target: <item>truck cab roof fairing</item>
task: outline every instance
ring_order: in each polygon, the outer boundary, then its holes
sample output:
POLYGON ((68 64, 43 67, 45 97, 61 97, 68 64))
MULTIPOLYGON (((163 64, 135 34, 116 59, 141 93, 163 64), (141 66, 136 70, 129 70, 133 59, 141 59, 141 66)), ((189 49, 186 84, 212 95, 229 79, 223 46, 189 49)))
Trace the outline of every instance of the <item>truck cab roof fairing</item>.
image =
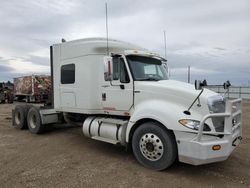
MULTIPOLYGON (((81 56, 88 55, 98 55, 98 54, 102 55, 106 54, 107 50, 106 38, 88 38, 86 39, 75 40, 71 41, 57 44, 54 45, 60 45, 61 47, 61 60, 69 59, 81 56)), ((138 46, 125 42, 117 40, 109 39, 109 49, 110 53, 124 53, 125 50, 134 50, 147 51, 147 50, 138 46)))

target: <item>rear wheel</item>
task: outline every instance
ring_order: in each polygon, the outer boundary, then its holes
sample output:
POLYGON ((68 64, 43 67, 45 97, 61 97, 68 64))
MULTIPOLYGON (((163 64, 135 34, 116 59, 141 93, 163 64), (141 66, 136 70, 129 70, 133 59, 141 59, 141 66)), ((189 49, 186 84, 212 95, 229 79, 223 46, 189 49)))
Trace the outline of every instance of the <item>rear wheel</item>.
POLYGON ((172 132, 167 130, 162 127, 162 125, 156 122, 146 122, 137 128, 134 133, 132 139, 132 144, 133 152, 137 160, 143 165, 149 168, 156 170, 163 170, 167 168, 172 165, 176 158, 177 154, 177 148, 175 138, 172 132))
POLYGON ((27 127, 27 123, 26 119, 27 115, 27 107, 24 105, 17 105, 15 108, 13 115, 13 125, 20 129, 26 129, 27 127))
POLYGON ((40 115, 39 108, 35 107, 31 107, 29 110, 27 117, 27 121, 29 130, 31 133, 38 134, 43 132, 44 128, 44 126, 41 121, 41 117, 40 115))

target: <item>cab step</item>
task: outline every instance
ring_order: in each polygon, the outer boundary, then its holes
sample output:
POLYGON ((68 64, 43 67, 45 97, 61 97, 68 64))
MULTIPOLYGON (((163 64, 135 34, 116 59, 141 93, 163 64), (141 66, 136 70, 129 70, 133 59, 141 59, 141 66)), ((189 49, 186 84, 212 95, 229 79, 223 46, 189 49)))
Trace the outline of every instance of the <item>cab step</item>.
POLYGON ((120 143, 120 141, 107 138, 105 138, 98 136, 92 136, 91 138, 96 140, 105 142, 110 143, 115 145, 120 143))

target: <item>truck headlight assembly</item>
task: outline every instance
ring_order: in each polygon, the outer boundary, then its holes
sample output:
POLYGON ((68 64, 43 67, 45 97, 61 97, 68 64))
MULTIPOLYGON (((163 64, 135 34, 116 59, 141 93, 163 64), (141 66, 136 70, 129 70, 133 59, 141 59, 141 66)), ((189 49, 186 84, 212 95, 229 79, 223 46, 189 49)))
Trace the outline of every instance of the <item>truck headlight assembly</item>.
MULTIPOLYGON (((184 126, 190 129, 194 130, 198 130, 200 125, 200 121, 189 119, 183 119, 179 120, 179 123, 184 126)), ((210 127, 206 124, 204 124, 203 132, 204 131, 211 131, 210 127)))

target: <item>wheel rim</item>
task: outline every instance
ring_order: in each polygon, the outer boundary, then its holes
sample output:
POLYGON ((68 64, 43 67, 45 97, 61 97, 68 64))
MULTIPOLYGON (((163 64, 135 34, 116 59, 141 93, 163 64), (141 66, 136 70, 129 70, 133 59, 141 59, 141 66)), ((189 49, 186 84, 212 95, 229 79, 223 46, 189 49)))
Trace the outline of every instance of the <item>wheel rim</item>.
POLYGON ((29 123, 30 127, 34 129, 36 126, 37 120, 35 114, 32 114, 30 118, 30 119, 29 123))
POLYGON ((147 159, 152 161, 156 161, 160 159, 163 155, 164 149, 163 144, 160 138, 156 135, 152 133, 145 133, 141 138, 139 143, 140 145, 140 150, 143 156, 147 159))
POLYGON ((20 112, 16 112, 15 115, 15 121, 17 125, 19 125, 21 121, 21 113, 20 112))

